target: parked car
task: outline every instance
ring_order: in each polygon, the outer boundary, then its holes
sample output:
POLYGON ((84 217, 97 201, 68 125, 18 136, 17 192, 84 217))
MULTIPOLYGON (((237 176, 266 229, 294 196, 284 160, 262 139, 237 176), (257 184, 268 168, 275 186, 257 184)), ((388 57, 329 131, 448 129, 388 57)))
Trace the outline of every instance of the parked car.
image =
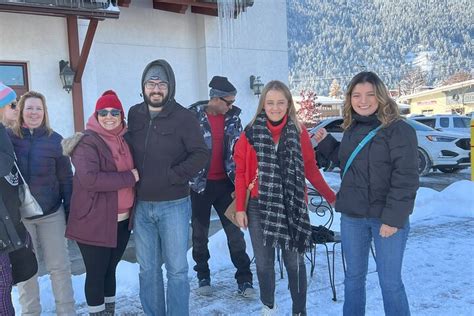
MULTIPOLYGON (((456 172, 470 166, 470 139, 468 135, 456 133, 438 131, 412 119, 408 119, 405 121, 415 129, 418 141, 419 175, 426 175, 430 170, 434 168, 446 173, 456 172)), ((343 134, 342 124, 343 118, 330 118, 322 121, 308 132, 313 135, 318 129, 324 127, 336 140, 341 141, 343 134)), ((326 169, 334 167, 328 163, 326 158, 317 152, 317 144, 313 143, 314 144, 319 166, 326 169)))
POLYGON ((450 132, 470 133, 470 122, 471 118, 467 116, 453 115, 434 115, 432 116, 422 116, 410 117, 410 118, 426 125, 437 130, 441 131, 450 132))

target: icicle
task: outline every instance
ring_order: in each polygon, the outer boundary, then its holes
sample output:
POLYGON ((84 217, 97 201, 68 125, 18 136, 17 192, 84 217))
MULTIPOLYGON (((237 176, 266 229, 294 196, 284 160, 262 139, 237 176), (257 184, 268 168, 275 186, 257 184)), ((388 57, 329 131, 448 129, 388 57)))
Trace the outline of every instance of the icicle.
POLYGON ((219 48, 221 59, 221 71, 226 68, 233 65, 234 54, 238 54, 238 50, 235 50, 237 41, 236 38, 242 38, 243 36, 238 37, 235 35, 242 35, 247 33, 243 26, 246 26, 245 11, 247 0, 217 0, 218 14, 219 42, 219 48))

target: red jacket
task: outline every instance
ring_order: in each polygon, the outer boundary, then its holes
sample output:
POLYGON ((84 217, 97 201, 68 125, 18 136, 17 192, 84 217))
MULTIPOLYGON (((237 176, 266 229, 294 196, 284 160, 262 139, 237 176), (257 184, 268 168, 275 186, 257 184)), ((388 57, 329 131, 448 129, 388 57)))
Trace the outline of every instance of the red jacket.
MULTIPOLYGON (((257 166, 257 156, 255 150, 248 141, 244 131, 235 146, 234 151, 234 158, 236 166, 235 191, 236 195, 236 207, 237 211, 245 211, 245 203, 246 191, 249 185, 255 177, 257 166)), ((300 136, 305 176, 315 188, 329 203, 333 203, 336 199, 335 194, 325 181, 322 176, 317 166, 314 150, 311 143, 309 135, 306 129, 302 127, 300 136)), ((251 192, 251 197, 258 197, 258 179, 251 192)), ((281 132, 281 128, 268 126, 275 140, 275 134, 281 132)), ((284 125, 284 121, 281 125, 284 125)), ((301 185, 306 185, 305 183, 301 185)))

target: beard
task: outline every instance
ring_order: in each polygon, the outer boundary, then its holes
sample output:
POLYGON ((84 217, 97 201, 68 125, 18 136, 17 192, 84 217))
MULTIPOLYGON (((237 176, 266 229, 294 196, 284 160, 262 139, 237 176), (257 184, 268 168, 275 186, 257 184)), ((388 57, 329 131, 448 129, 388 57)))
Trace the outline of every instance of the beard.
POLYGON ((147 104, 152 107, 157 108, 161 107, 165 104, 163 102, 165 99, 165 97, 163 93, 159 92, 155 93, 152 93, 149 95, 144 94, 144 99, 147 104), (155 102, 151 101, 151 97, 155 95, 159 95, 163 98, 162 99, 161 101, 157 101, 155 102))

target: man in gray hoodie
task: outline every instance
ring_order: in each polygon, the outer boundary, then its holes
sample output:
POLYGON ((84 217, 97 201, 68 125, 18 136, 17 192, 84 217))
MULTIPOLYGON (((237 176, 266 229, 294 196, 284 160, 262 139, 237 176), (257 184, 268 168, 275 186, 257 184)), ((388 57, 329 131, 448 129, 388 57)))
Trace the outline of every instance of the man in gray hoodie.
POLYGON ((198 121, 194 115, 175 101, 175 78, 171 67, 165 60, 156 60, 147 65, 143 73, 141 82, 144 102, 134 105, 128 113, 128 122, 129 130, 126 137, 132 150, 134 161, 140 175, 140 180, 137 185, 137 197, 134 222, 134 235, 136 246, 137 259, 140 266, 140 298, 145 315, 174 315, 185 316, 189 314, 189 290, 187 254, 189 235, 189 224, 191 212, 189 181, 206 165, 209 158, 209 151, 204 142, 198 121), (165 264, 168 279, 166 298, 162 272, 162 264, 165 264))

